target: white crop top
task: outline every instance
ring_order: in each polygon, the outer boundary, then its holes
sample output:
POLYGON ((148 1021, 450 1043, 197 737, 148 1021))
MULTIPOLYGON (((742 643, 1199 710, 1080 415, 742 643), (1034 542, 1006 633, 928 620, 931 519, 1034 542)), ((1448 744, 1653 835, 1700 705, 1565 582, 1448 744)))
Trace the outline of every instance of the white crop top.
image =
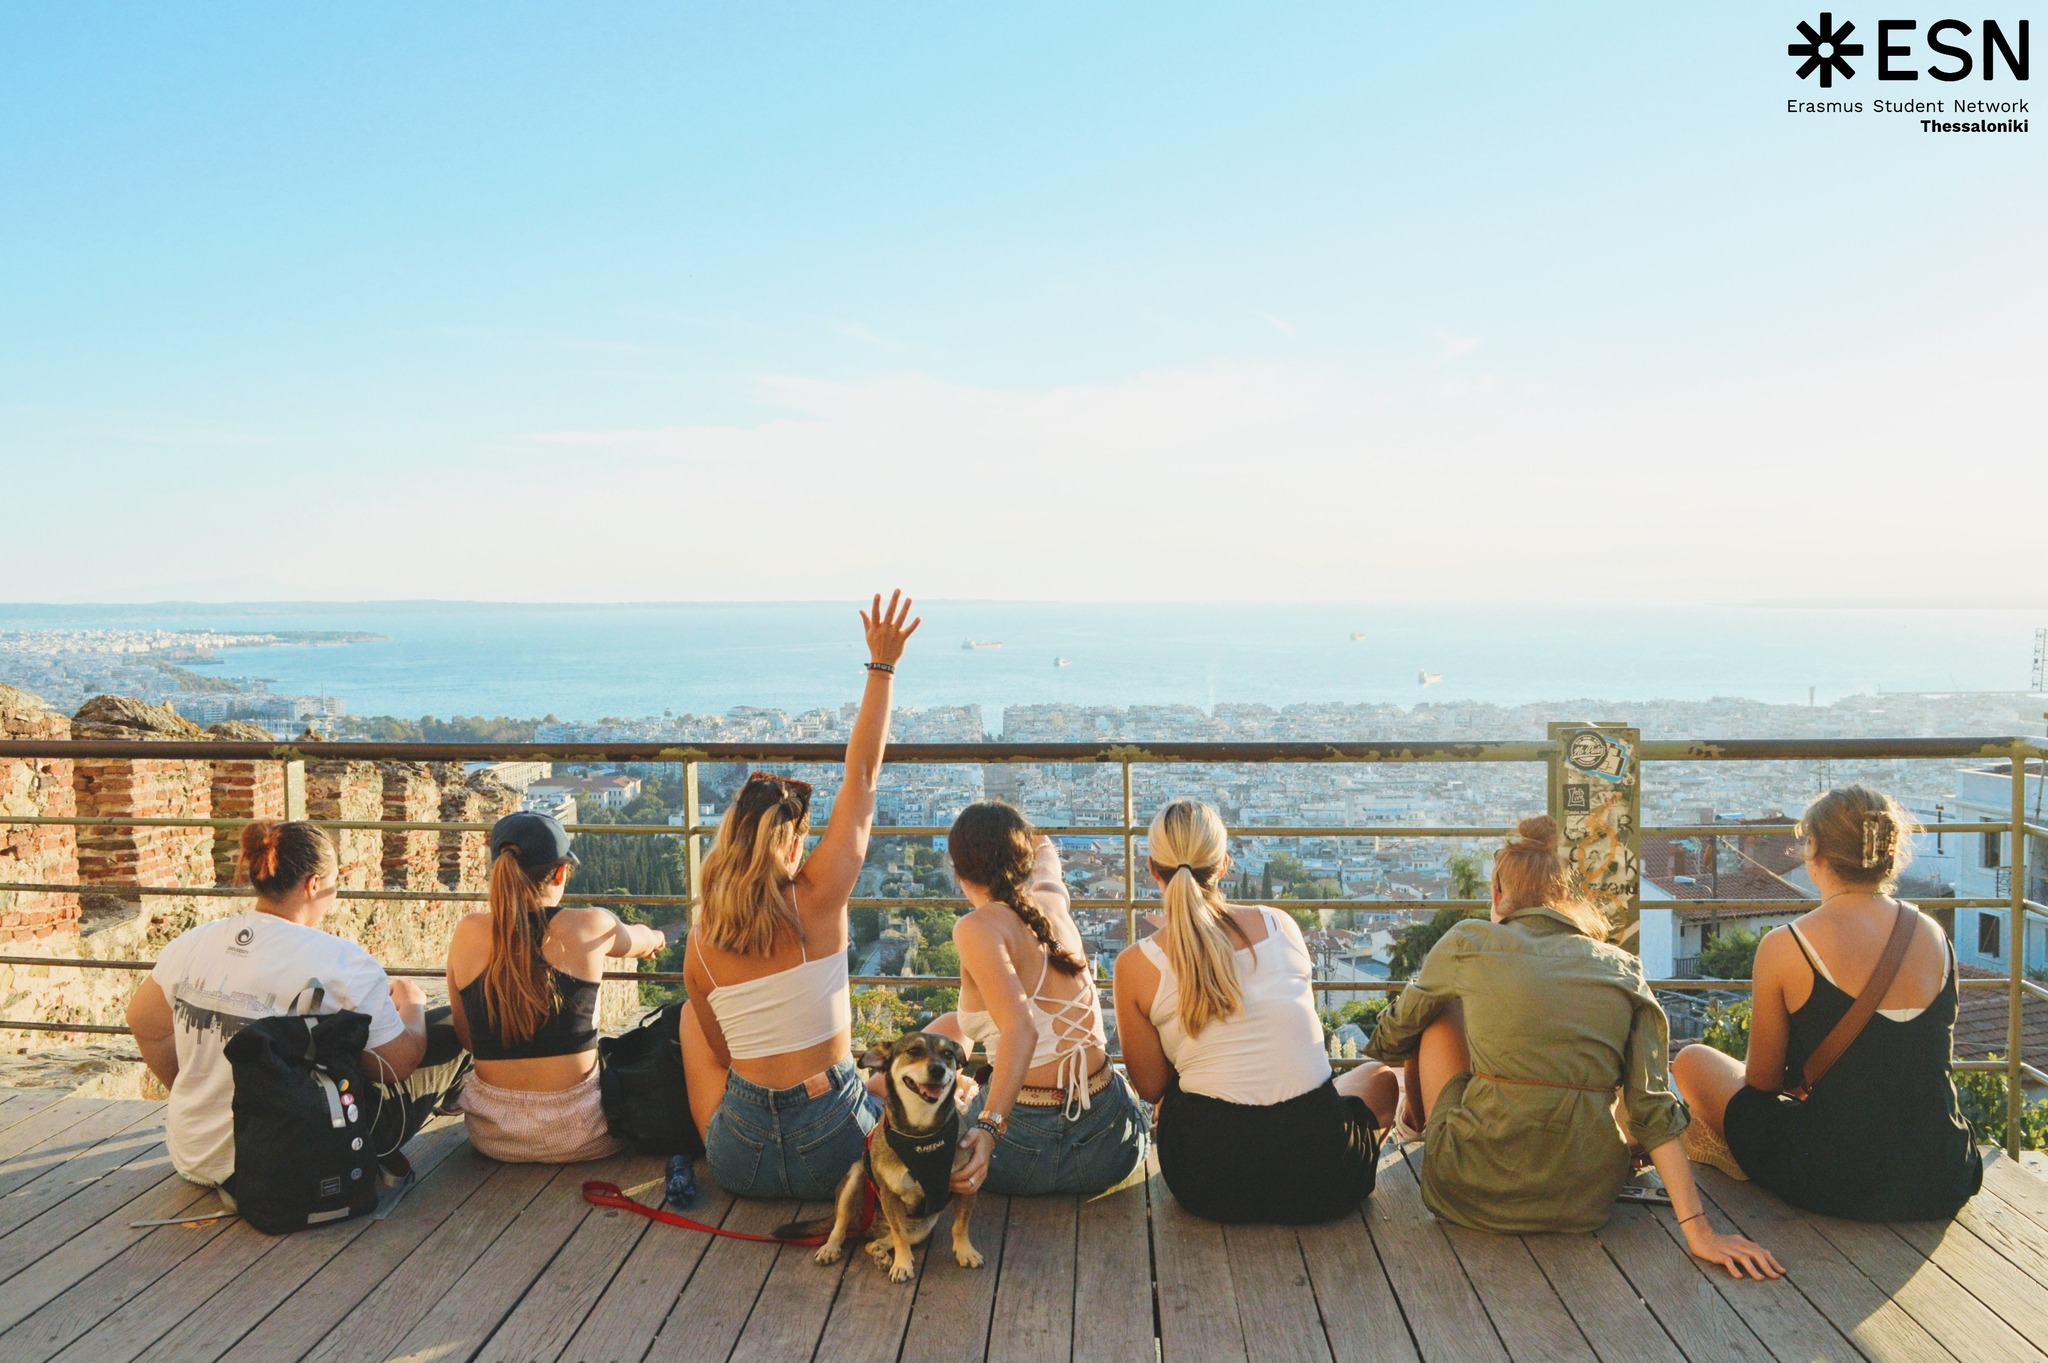
MULTIPOLYGON (((720 987, 715 980, 706 998, 724 1036, 729 1056, 735 1060, 765 1059, 794 1052, 831 1040, 851 1027, 848 959, 845 952, 836 952, 754 979, 720 987)), ((697 954, 708 979, 711 969, 700 945, 697 954)))
POLYGON ((1187 1036, 1180 1021, 1178 983, 1166 951, 1155 936, 1139 944, 1161 977, 1149 1014, 1183 1090, 1239 1104, 1268 1107, 1319 1088, 1332 1074, 1313 997, 1311 961, 1297 925, 1288 917, 1261 905, 1268 932, 1262 940, 1235 953, 1243 1007, 1230 1017, 1210 1020, 1196 1036, 1187 1036))
MULTIPOLYGON (((1092 1047, 1107 1050, 1107 1038, 1093 973, 1085 972, 1076 977, 1080 986, 1073 998, 1047 998, 1043 991, 1050 974, 1050 957, 1042 955, 1040 973, 1028 1003, 1037 1037, 1029 1068, 1036 1069, 1059 1061, 1058 1084, 1066 1093, 1066 1116, 1072 1121, 1090 1106, 1086 1052, 1092 1047)), ((1061 875, 1058 854, 1049 841, 1037 848, 1030 890, 1035 896, 1065 901, 1069 895, 1061 875)), ((956 1016, 968 1041, 980 1045, 994 1064, 1001 1031, 990 1012, 960 1009, 956 1016)))

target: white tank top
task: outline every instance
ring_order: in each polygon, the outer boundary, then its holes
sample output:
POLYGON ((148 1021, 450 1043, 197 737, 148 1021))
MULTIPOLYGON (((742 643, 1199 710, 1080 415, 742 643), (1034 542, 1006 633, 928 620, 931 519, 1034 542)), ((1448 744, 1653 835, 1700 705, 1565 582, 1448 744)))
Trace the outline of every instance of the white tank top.
MULTIPOLYGON (((730 1058, 737 1060, 763 1059, 788 1054, 834 1039, 851 1026, 848 958, 845 952, 836 952, 751 980, 719 987, 714 978, 707 1000, 724 1036, 730 1058)), ((699 944, 698 955, 707 977, 711 977, 709 962, 699 944)))
POLYGON ((1243 1105, 1270 1106, 1318 1089, 1332 1074, 1313 997, 1311 962, 1299 929, 1290 918, 1260 905, 1268 930, 1265 939, 1235 953, 1243 1007, 1230 1017, 1210 1020, 1197 1036, 1188 1036, 1180 1023, 1178 983, 1166 951, 1156 937, 1143 940, 1140 947, 1159 972, 1160 981, 1149 1013, 1183 1090, 1243 1105))

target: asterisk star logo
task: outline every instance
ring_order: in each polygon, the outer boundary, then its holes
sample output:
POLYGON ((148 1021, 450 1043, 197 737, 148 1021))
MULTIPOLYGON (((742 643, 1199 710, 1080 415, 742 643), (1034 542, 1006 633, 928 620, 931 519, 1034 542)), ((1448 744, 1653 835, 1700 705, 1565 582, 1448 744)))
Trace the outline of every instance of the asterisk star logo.
POLYGON ((1833 28, 1832 12, 1821 12, 1818 30, 1801 20, 1796 26, 1807 41, 1788 44, 1788 55, 1806 58, 1796 73, 1803 81, 1817 69, 1820 74, 1820 86, 1831 89, 1833 75, 1838 72, 1845 80, 1854 76, 1854 70, 1845 58, 1864 54, 1864 44, 1843 41, 1854 31, 1854 22, 1844 21, 1839 29, 1833 28))

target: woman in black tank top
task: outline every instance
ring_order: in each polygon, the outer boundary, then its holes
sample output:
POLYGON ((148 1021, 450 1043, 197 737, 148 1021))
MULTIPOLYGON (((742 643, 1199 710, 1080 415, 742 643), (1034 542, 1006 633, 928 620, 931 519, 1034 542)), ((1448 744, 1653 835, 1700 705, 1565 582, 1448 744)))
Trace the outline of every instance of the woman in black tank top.
POLYGON ((450 946, 448 982, 456 1025, 476 1060, 475 1071, 461 1102, 471 1143, 484 1154, 506 1161, 564 1163, 600 1157, 616 1149, 604 1120, 599 1088, 596 1014, 607 957, 650 957, 666 944, 661 932, 620 922, 606 909, 560 905, 573 862, 567 831, 547 815, 522 811, 499 820, 491 833, 492 870, 489 912, 469 915, 458 924, 450 946))
POLYGON ((1693 1156, 1754 1181, 1797 1207, 1829 1215, 1865 1220, 1921 1220, 1951 1217, 1981 1184, 1982 1161, 1953 1087, 1951 1063, 1958 994, 1952 950, 1935 923, 1912 910, 1915 933, 1898 973, 1864 1027, 1802 1100, 1787 1092, 1804 1086, 1805 1065, 1856 1000, 1830 974, 1862 988, 1898 918, 1900 904, 1888 896, 1906 859, 1911 824, 1894 800, 1859 786, 1824 794, 1806 813, 1798 832, 1807 842, 1807 870, 1825 898, 1803 921, 1836 963, 1832 972, 1802 933, 1788 926, 1772 931, 1758 950, 1748 1067, 1704 1046, 1687 1047, 1673 1061, 1672 1073, 1706 1139, 1687 1136, 1693 1156))

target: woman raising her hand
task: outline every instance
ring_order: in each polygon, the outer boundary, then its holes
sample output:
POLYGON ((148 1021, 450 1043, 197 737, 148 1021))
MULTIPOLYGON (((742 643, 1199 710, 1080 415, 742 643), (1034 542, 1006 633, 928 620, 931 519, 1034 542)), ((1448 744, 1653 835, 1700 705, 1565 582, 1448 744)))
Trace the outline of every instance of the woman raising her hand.
POLYGON ((806 859, 811 785, 760 771, 748 778, 727 810, 703 867, 702 906, 685 943, 685 969, 690 1005, 683 1013, 681 1036, 691 1102, 715 1181, 735 1196, 828 1199, 855 1160, 881 1111, 854 1069, 851 1046, 848 903, 864 860, 874 816, 876 787, 890 720, 894 669, 919 621, 910 617, 911 601, 896 591, 885 609, 878 594, 861 618, 869 651, 864 694, 847 748, 845 772, 829 825, 806 859))

